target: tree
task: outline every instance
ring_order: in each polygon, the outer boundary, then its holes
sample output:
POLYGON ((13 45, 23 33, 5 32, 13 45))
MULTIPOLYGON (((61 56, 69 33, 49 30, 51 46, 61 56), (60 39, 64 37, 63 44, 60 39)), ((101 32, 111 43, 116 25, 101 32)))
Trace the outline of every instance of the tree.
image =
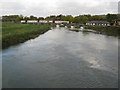
POLYGON ((64 17, 64 20, 68 20, 69 22, 73 22, 74 20, 74 19, 72 15, 68 15, 64 17))
POLYGON ((89 19, 87 19, 89 18, 83 15, 81 15, 76 17, 75 17, 73 22, 76 23, 80 23, 84 24, 88 22, 89 19))
POLYGON ((29 17, 25 16, 24 19, 25 20, 29 20, 29 17))
POLYGON ((116 19, 118 19, 118 18, 117 14, 107 14, 106 17, 107 21, 111 23, 113 21, 116 19))
POLYGON ((16 17, 15 22, 20 22, 20 20, 23 20, 23 16, 21 15, 20 15, 16 17))
POLYGON ((10 22, 8 21, 13 22, 21 22, 19 21, 23 19, 23 16, 21 15, 9 15, 7 16, 3 16, 3 21, 7 21, 10 22))
POLYGON ((85 16, 81 16, 80 19, 80 23, 86 24, 87 23, 89 19, 85 16))
POLYGON ((45 20, 55 20, 56 18, 56 16, 54 15, 52 15, 47 17, 46 16, 45 20))
POLYGON ((80 23, 80 18, 81 17, 78 16, 74 17, 73 23, 80 23))
POLYGON ((43 17, 39 17, 38 20, 44 20, 44 18, 43 17))
POLYGON ((85 16, 89 19, 87 20, 90 21, 92 20, 92 16, 88 14, 89 15, 83 15, 85 16))
POLYGON ((37 20, 37 17, 33 16, 30 16, 30 20, 37 20))

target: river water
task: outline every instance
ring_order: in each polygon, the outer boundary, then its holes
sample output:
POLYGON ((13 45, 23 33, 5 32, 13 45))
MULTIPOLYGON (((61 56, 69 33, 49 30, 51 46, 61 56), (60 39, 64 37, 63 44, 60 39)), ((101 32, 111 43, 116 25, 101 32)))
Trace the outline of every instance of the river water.
POLYGON ((34 39, 29 40, 24 43, 19 44, 8 48, 3 50, 2 53, 2 80, 3 78, 2 83, 3 88, 114 88, 118 87, 118 38, 116 37, 103 35, 101 34, 97 34, 90 32, 79 32, 69 31, 68 29, 64 28, 55 28, 47 32, 34 39))

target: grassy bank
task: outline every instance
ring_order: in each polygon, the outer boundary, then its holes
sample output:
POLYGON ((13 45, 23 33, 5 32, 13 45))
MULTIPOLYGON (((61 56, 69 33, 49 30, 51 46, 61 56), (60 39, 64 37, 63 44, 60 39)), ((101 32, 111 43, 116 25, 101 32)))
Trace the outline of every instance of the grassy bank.
POLYGON ((95 26, 96 27, 91 26, 87 26, 87 27, 84 28, 87 29, 91 29, 95 30, 99 33, 104 34, 110 36, 120 36, 120 25, 119 27, 117 26, 103 27, 101 27, 97 26, 99 27, 95 26))
POLYGON ((10 23, 3 23, 2 26, 2 48, 5 48, 10 46, 13 45, 24 42, 27 40, 35 38, 35 37, 39 36, 39 35, 44 33, 50 29, 50 25, 38 25, 28 24, 24 24, 10 23))

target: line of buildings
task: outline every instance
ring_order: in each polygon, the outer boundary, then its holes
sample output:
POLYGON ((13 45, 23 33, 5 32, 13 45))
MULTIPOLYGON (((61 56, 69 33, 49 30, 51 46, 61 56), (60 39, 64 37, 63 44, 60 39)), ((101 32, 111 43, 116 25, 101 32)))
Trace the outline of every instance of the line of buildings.
POLYGON ((118 20, 115 20, 111 23, 110 23, 106 21, 90 21, 86 23, 86 25, 91 26, 120 26, 120 19, 116 19, 118 20))
MULTIPOLYGON (((57 21, 51 20, 21 20, 20 22, 23 24, 54 24, 52 23, 59 24, 70 24, 70 22, 69 21, 55 20, 57 21)), ((112 26, 110 25, 115 26, 120 26, 120 20, 115 20, 112 24, 106 21, 89 21, 85 24, 82 25, 93 26, 112 26)))
MULTIPOLYGON (((68 21, 58 20, 21 20, 20 23, 25 24, 54 24, 52 23, 57 24, 72 24, 68 21)), ((97 21, 99 20, 93 21, 89 21, 85 24, 82 24, 82 26, 86 26, 84 25, 89 26, 120 26, 120 19, 116 19, 118 20, 115 20, 111 23, 110 23, 106 21, 99 21, 101 20, 97 21)), ((15 20, 9 19, 11 20, 6 19, 2 20, 4 19, 0 19, 0 21, 5 22, 15 22, 15 20)), ((73 22, 73 24, 74 24, 74 23, 73 22)))
POLYGON ((59 20, 60 21, 56 20, 58 21, 50 20, 21 20, 21 23, 26 24, 24 23, 29 24, 48 24, 46 23, 51 24, 53 23, 58 24, 69 24, 69 21, 65 21, 59 20))
POLYGON ((90 21, 86 23, 86 25, 91 26, 110 26, 110 23, 106 21, 90 21))
MULTIPOLYGON (((26 24, 24 23, 29 24, 39 24, 37 23, 42 24, 48 24, 46 23, 53 24, 51 23, 60 24, 70 24, 70 22, 69 21, 65 21, 59 20, 60 21, 56 20, 58 21, 50 20, 26 20, 28 21, 24 20, 21 20, 21 23, 26 24)), ((120 20, 116 20, 112 23, 110 23, 106 21, 90 21, 85 24, 88 26, 112 26, 110 25, 115 26, 120 26, 120 20)), ((84 24, 83 23, 83 25, 84 25, 84 24)))

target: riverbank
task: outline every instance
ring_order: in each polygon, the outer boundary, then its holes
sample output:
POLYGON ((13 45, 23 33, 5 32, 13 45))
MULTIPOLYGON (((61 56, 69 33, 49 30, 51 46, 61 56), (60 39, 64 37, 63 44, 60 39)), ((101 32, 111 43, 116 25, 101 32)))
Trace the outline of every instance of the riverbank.
POLYGON ((26 24, 11 23, 2 23, 2 49, 6 48, 12 45, 15 45, 16 44, 25 42, 27 40, 32 39, 38 36, 39 36, 39 35, 44 33, 50 29, 50 25, 40 25, 26 24))
POLYGON ((97 33, 98 33, 110 36, 120 36, 120 32, 119 34, 120 30, 120 26, 115 26, 105 27, 101 27, 97 26, 99 27, 95 26, 86 26, 85 29, 91 29, 97 31, 97 33))

